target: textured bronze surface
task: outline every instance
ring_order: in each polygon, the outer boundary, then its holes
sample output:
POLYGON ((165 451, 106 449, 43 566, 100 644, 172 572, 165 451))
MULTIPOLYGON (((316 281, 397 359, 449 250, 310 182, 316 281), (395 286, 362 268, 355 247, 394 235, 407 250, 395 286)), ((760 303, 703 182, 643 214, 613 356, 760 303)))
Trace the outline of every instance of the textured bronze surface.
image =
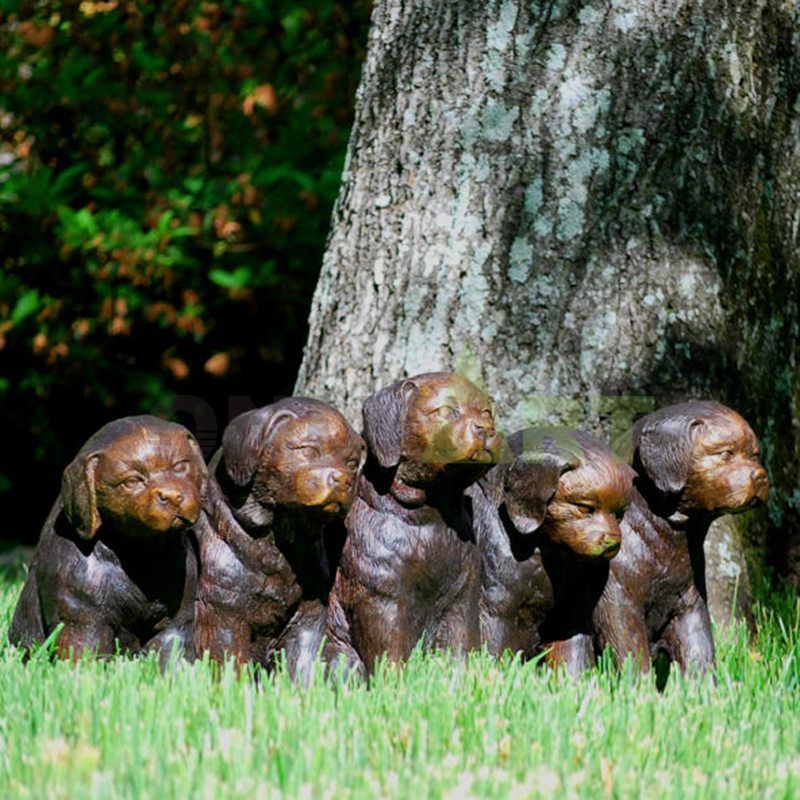
POLYGON ((690 666, 703 671, 714 664, 714 648, 706 603, 703 541, 712 520, 719 514, 741 512, 767 500, 768 476, 758 460, 758 440, 746 421, 736 412, 717 402, 693 401, 664 408, 639 420, 633 431, 633 466, 637 474, 631 504, 623 519, 621 551, 611 564, 608 582, 595 614, 599 647, 609 645, 618 663, 630 654, 644 672, 650 669, 652 657, 662 654, 685 670, 690 666))
POLYGON ((607 446, 583 432, 556 429, 530 428, 509 437, 510 459, 498 465, 468 491, 473 499, 475 532, 481 555, 481 596, 480 611, 482 639, 491 653, 499 654, 508 648, 528 659, 550 646, 549 661, 577 672, 592 664, 592 613, 608 574, 608 561, 620 550, 620 520, 629 500, 633 470, 615 460, 607 446))
POLYGON ((371 454, 359 483, 358 495, 346 520, 347 536, 329 607, 326 656, 331 663, 344 662, 345 669, 370 675, 376 658, 384 654, 393 661, 405 661, 420 640, 428 647, 466 651, 479 645, 479 555, 474 541, 469 506, 464 495, 465 488, 484 473, 499 454, 500 441, 495 431, 491 398, 463 377, 452 373, 428 373, 394 383, 368 398, 363 407, 364 435, 371 454))
POLYGON ((252 660, 271 669, 280 653, 285 655, 291 673, 304 680, 321 647, 325 621, 325 607, 332 579, 326 547, 326 528, 346 514, 355 495, 357 476, 365 457, 365 444, 333 406, 310 398, 289 398, 235 418, 224 432, 222 448, 211 461, 206 517, 198 526, 201 563, 195 629, 197 649, 220 661, 228 654, 240 665, 252 660))
POLYGON ((190 528, 198 521, 207 473, 196 441, 184 427, 149 416, 135 416, 111 422, 90 438, 64 472, 61 492, 47 520, 11 624, 9 639, 25 647, 41 642, 62 622, 55 646, 59 656, 78 658, 86 649, 109 655, 117 649, 131 653, 155 649, 165 658, 174 645, 192 657, 192 617, 197 575, 196 557, 190 528))

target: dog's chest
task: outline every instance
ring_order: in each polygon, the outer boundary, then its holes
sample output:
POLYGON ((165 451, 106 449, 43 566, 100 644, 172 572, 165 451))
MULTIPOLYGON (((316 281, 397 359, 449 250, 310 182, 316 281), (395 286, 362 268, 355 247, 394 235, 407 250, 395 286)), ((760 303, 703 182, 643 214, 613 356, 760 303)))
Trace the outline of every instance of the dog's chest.
POLYGON ((520 625, 539 624, 552 609, 554 604, 553 587, 542 564, 538 551, 525 561, 520 562, 510 558, 494 565, 495 569, 491 574, 482 574, 482 596, 485 606, 498 615, 504 615, 514 618, 519 617, 520 625))
POLYGON ((528 657, 534 654, 540 643, 539 629, 554 606, 553 588, 544 566, 540 552, 529 538, 512 543, 512 535, 505 528, 495 510, 486 504, 477 507, 475 526, 481 560, 481 580, 480 613, 483 638, 493 652, 501 652, 505 649, 522 652, 528 657))
POLYGON ((102 585, 101 595, 105 610, 120 635, 125 631, 131 632, 143 643, 166 627, 176 615, 183 601, 186 575, 186 553, 181 554, 182 558, 173 558, 162 560, 154 556, 150 563, 138 565, 122 564, 99 546, 87 560, 86 580, 93 586, 102 585))
POLYGON ((621 577, 630 596, 642 596, 644 606, 643 610, 647 627, 652 635, 657 635, 675 614, 683 599, 694 584, 694 580, 687 537, 684 531, 670 529, 665 521, 660 526, 643 517, 635 520, 634 526, 623 525, 622 548, 619 555, 611 562, 612 572, 621 577))
POLYGON ((522 537, 518 534, 506 530, 496 511, 491 508, 479 507, 476 512, 475 525, 477 542, 480 553, 482 594, 484 605, 500 614, 513 613, 522 606, 540 608, 542 614, 547 613, 553 602, 552 586, 545 570, 540 552, 530 537, 522 537))
POLYGON ((357 572, 359 582, 382 594, 387 593, 406 598, 411 603, 436 605, 444 598, 459 594, 466 583, 477 578, 479 566, 479 556, 474 542, 463 538, 441 520, 428 520, 415 524, 388 512, 377 511, 358 499, 348 520, 348 540, 346 546, 347 570, 357 572))
POLYGON ((231 613, 240 616, 252 625, 269 627, 289 617, 302 599, 302 591, 295 573, 271 536, 255 539, 246 539, 233 545, 217 537, 204 537, 201 547, 201 569, 200 592, 203 600, 231 613))

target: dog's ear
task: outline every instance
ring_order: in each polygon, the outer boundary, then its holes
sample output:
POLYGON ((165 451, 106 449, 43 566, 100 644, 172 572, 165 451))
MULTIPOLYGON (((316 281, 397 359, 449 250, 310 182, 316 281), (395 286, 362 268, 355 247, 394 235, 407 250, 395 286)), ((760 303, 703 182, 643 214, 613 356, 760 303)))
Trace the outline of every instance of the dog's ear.
POLYGON ((634 440, 633 466, 637 473, 642 474, 660 491, 666 494, 680 494, 685 488, 691 466, 696 433, 704 423, 703 417, 683 415, 675 415, 646 420, 634 440))
POLYGON ((399 462, 402 454, 404 424, 409 402, 412 397, 418 390, 418 386, 413 379, 407 379, 393 384, 375 393, 364 402, 362 410, 363 420, 363 436, 369 448, 373 452, 381 466, 386 469, 396 466, 399 462))
POLYGON ((195 455, 196 457, 200 472, 202 481, 201 488, 201 496, 205 496, 208 476, 208 470, 199 445, 195 437, 187 431, 186 434, 190 447, 195 455))
POLYGON ((228 476, 235 485, 243 488, 253 481, 258 465, 259 459, 264 447, 280 423, 288 419, 296 418, 296 414, 287 408, 275 409, 271 405, 267 407, 246 412, 237 417, 227 426, 222 439, 222 458, 228 476))
POLYGON ((92 452, 88 454, 79 454, 63 471, 61 492, 65 515, 70 523, 81 537, 88 540, 95 536, 102 521, 97 508, 95 474, 100 453, 92 452))
POLYGON ((539 529, 545 520, 548 505, 556 492, 561 475, 574 466, 561 456, 545 452, 538 455, 535 460, 525 461, 522 456, 518 456, 509 467, 504 482, 504 504, 506 512, 518 533, 529 535, 539 529))

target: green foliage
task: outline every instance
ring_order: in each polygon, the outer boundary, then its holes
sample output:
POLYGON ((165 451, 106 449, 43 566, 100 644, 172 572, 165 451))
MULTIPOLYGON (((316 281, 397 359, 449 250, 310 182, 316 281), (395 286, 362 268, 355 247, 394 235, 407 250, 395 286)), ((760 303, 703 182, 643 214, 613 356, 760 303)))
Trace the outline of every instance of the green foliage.
MULTIPOLYGON (((0 255, 0 347, 5 383, 0 387, 20 429, 38 432, 90 431, 99 418, 146 410, 169 393, 214 393, 216 384, 247 394, 255 380, 266 395, 290 391, 343 160, 369 11, 367 3, 320 0, 300 6, 287 0, 153 3, 116 0, 61 2, 6 0, 0 4, 0 235, 5 243, 0 255), (69 420, 60 398, 72 397, 69 420)), ((42 453, 50 470, 63 467, 63 456, 51 442, 42 453)))
MULTIPOLYGON (((537 666, 475 654, 468 662, 416 654, 405 671, 383 668, 369 689, 359 686, 334 687, 317 678, 307 691, 292 685, 283 673, 255 684, 251 673, 238 678, 230 666, 216 677, 209 663, 180 664, 163 676, 153 658, 48 664, 46 649, 25 666, 16 650, 0 643, 0 692, 4 705, 0 726, 0 797, 174 798, 193 797, 270 798, 299 797, 500 798, 519 797, 776 798, 797 796, 800 765, 800 607, 796 597, 785 596, 776 608, 760 607, 758 634, 752 643, 740 627, 720 636, 718 682, 671 677, 662 696, 650 681, 604 669, 575 682, 537 666)), ((20 584, 18 579, 0 586, 0 641, 5 642, 6 627, 20 584)))

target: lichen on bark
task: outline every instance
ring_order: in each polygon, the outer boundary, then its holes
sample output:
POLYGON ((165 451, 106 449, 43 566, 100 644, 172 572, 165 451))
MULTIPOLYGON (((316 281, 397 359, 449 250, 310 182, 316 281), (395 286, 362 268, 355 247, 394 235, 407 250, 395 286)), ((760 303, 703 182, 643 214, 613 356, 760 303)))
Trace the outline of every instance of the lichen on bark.
MULTIPOLYGON (((342 187, 310 319, 310 333, 297 389, 332 399, 357 423, 360 403, 374 388, 401 375, 458 365, 466 356, 477 360, 507 429, 530 422, 575 423, 577 402, 583 426, 608 431, 608 406, 597 398, 624 395, 652 396, 657 404, 692 396, 716 397, 742 410, 760 434, 775 490, 770 510, 773 529, 797 530, 798 401, 798 230, 800 226, 800 67, 797 5, 783 0, 657 0, 555 1, 377 0, 342 187)), ((750 539, 770 550, 763 518, 750 539)))

